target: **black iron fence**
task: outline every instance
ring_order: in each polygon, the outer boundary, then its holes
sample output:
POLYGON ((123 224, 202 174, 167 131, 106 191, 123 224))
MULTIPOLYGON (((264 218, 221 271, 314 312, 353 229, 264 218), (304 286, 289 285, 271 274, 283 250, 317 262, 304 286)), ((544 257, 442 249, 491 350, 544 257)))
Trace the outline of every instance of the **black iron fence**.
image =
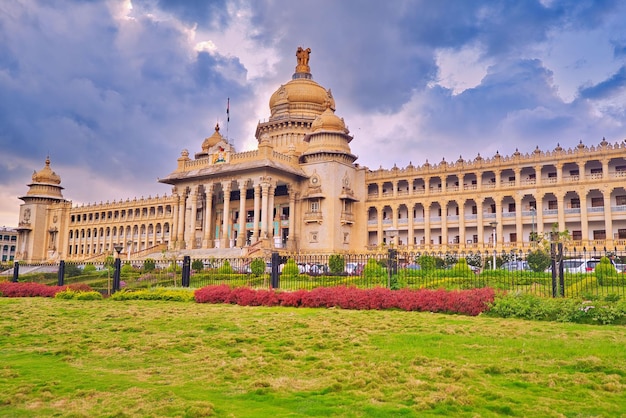
POLYGON ((109 263, 85 263, 27 264, 16 262, 8 269, 0 273, 0 280, 29 281, 62 285, 82 283, 107 295, 123 288, 135 289, 162 286, 199 288, 204 286, 221 284, 289 290, 310 289, 318 287, 351 286, 363 288, 386 287, 397 289, 401 288, 460 289, 491 287, 499 290, 528 293, 549 297, 579 297, 586 298, 626 296, 626 252, 611 251, 569 252, 554 244, 550 250, 529 252, 454 254, 407 252, 392 249, 376 253, 329 255, 299 254, 281 255, 275 252, 266 258, 251 258, 247 257, 192 259, 188 256, 179 259, 159 260, 133 260, 124 262, 118 258, 109 263))

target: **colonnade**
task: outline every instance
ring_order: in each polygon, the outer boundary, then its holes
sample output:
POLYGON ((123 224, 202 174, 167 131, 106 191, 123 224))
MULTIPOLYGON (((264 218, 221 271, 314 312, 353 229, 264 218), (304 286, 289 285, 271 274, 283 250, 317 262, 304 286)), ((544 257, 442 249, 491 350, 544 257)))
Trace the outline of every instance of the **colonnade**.
MULTIPOLYGON (((275 216, 277 182, 267 177, 261 177, 257 182, 247 179, 216 181, 180 188, 175 193, 178 198, 178 203, 175 207, 174 218, 176 220, 175 239, 178 245, 188 249, 199 248, 219 248, 242 247, 264 240, 273 240, 275 236, 280 236, 281 224, 276 228, 274 224, 275 216), (231 193, 239 191, 239 201, 231 200, 231 193), (252 189, 252 199, 247 198, 249 189, 252 189), (233 216, 234 212, 238 213, 237 217, 233 216), (247 216, 251 212, 253 216, 247 216)), ((289 209, 287 242, 291 241, 295 232, 295 193, 292 185, 287 185, 289 209)))

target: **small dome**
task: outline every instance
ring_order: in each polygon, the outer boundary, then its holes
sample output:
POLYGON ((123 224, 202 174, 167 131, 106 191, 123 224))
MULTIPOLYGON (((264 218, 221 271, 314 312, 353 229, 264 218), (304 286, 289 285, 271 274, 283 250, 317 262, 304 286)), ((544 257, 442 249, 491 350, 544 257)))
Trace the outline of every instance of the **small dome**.
POLYGON ((312 132, 325 131, 330 131, 341 132, 346 134, 350 132, 346 127, 344 120, 335 115, 333 110, 329 106, 323 113, 314 120, 311 126, 312 132))
POLYGON ((205 153, 206 152, 212 147, 216 145, 216 144, 220 142, 225 141, 224 137, 219 133, 220 128, 218 123, 215 127, 215 131, 212 136, 209 137, 204 140, 202 144, 202 149, 205 153))
POLYGON ((50 167, 50 160, 48 156, 46 159, 44 168, 37 172, 32 175, 32 179, 33 183, 38 183, 53 184, 57 185, 61 183, 61 177, 55 173, 50 167))

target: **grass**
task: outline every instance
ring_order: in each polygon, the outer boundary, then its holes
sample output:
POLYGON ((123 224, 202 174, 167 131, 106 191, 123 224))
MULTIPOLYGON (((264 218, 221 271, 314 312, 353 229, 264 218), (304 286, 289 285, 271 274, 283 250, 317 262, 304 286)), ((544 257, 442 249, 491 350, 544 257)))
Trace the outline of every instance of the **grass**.
POLYGON ((344 417, 481 416, 613 417, 626 415, 626 334, 623 327, 567 324, 396 311, 355 311, 315 309, 247 307, 154 301, 80 301, 33 298, 0 299, 0 416, 20 417, 45 416, 77 417, 226 416, 231 417, 340 416, 344 417))

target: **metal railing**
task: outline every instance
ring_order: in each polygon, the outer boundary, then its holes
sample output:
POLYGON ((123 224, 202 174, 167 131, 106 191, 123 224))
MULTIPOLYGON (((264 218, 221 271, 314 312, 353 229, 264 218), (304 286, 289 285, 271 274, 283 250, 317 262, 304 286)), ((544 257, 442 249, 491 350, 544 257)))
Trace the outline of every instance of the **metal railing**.
POLYGON ((86 263, 26 264, 15 262, 12 267, 0 273, 0 280, 29 281, 58 285, 81 283, 108 295, 122 288, 137 289, 159 286, 200 288, 204 286, 222 284, 286 290, 312 289, 318 287, 343 286, 364 288, 387 287, 394 289, 406 288, 463 289, 491 287, 502 291, 528 293, 549 297, 591 298, 605 296, 622 298, 626 296, 626 252, 606 251, 565 251, 557 245, 549 251, 462 253, 409 252, 393 248, 375 253, 325 254, 280 254, 276 252, 267 258, 255 257, 212 258, 191 260, 188 256, 140 263, 136 261, 129 263, 117 257, 111 266, 102 262, 86 263), (597 270, 603 256, 607 258, 610 267, 597 270))

